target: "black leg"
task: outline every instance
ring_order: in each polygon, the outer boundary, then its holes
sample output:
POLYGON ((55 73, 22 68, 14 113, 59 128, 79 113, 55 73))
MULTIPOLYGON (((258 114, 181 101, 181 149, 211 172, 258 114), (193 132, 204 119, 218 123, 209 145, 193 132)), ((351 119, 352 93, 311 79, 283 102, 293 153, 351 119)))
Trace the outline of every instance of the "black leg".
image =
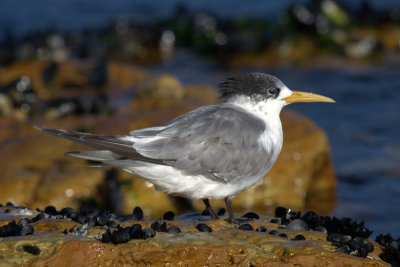
POLYGON ((231 197, 227 197, 226 196, 225 201, 228 211, 229 215, 228 220, 229 223, 238 224, 248 221, 248 219, 242 218, 235 218, 231 207, 231 203, 233 198, 231 197))
POLYGON ((226 196, 225 201, 228 211, 229 215, 228 220, 230 223, 238 223, 236 218, 234 216, 231 206, 232 199, 231 197, 227 197, 226 196))
POLYGON ((218 220, 219 218, 216 214, 211 205, 210 204, 208 199, 203 199, 203 201, 210 215, 212 221, 213 220, 218 220))

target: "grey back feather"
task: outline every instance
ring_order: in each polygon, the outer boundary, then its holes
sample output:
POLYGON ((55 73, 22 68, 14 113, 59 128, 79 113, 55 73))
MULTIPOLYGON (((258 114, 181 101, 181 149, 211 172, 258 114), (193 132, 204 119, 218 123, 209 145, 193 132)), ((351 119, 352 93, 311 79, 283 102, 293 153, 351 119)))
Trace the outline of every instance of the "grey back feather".
POLYGON ((240 108, 230 104, 222 104, 218 106, 208 106, 202 107, 177 118, 156 134, 157 138, 153 141, 135 143, 134 148, 145 157, 167 160, 172 167, 182 170, 185 175, 203 175, 211 179, 223 182, 231 181, 239 177, 256 175, 266 164, 268 155, 258 144, 258 138, 265 130, 264 122, 240 108))

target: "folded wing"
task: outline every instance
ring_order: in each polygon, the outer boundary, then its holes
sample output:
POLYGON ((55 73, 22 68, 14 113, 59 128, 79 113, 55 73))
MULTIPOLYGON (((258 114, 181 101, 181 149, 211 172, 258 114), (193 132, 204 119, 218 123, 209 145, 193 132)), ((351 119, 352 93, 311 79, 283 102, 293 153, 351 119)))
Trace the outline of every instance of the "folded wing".
POLYGON ((188 175, 203 175, 210 179, 225 183, 244 176, 251 176, 256 174, 268 160, 268 153, 258 145, 259 136, 265 131, 265 125, 261 120, 238 107, 227 104, 216 106, 208 106, 199 108, 179 117, 162 127, 155 127, 132 131, 130 136, 103 136, 64 130, 41 127, 36 128, 50 134, 98 149, 100 151, 93 151, 71 152, 66 155, 113 164, 120 167, 126 163, 138 162, 146 162, 171 166, 188 175))
POLYGON ((202 107, 176 119, 167 125, 155 135, 148 138, 138 139, 133 145, 136 151, 142 155, 151 158, 169 160, 171 166, 180 170, 189 175, 203 175, 211 179, 223 182, 227 182, 239 177, 255 175, 266 163, 269 155, 258 143, 259 136, 265 131, 265 125, 263 121, 240 108, 229 104, 224 104, 217 106, 202 107))

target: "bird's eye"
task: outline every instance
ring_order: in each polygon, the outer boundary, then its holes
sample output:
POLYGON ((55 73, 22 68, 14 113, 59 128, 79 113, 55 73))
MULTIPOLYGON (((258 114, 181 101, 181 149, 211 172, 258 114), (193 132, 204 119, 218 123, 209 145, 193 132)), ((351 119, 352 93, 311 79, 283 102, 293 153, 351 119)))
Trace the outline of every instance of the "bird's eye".
POLYGON ((268 93, 271 95, 276 95, 278 91, 277 88, 271 87, 273 88, 270 88, 268 89, 268 93))

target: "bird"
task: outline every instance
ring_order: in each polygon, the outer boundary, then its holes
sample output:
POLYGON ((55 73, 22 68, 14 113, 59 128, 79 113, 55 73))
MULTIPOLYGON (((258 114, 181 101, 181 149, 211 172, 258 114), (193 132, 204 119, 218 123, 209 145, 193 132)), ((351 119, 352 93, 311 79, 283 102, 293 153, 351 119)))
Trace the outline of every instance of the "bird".
POLYGON ((134 130, 127 135, 99 135, 37 126, 33 126, 46 133, 97 149, 91 151, 67 152, 65 155, 97 162, 102 166, 109 166, 121 169, 153 184, 156 189, 170 195, 203 200, 212 220, 219 219, 209 201, 211 199, 224 199, 228 212, 228 222, 237 224, 242 222, 240 218, 235 217, 231 207, 232 199, 241 192, 253 186, 266 175, 278 158, 283 144, 283 136, 280 112, 284 106, 297 102, 335 102, 332 98, 312 93, 291 90, 277 77, 266 73, 257 72, 237 74, 228 78, 219 85, 220 104, 201 106, 172 120, 163 126, 152 127, 134 130))

